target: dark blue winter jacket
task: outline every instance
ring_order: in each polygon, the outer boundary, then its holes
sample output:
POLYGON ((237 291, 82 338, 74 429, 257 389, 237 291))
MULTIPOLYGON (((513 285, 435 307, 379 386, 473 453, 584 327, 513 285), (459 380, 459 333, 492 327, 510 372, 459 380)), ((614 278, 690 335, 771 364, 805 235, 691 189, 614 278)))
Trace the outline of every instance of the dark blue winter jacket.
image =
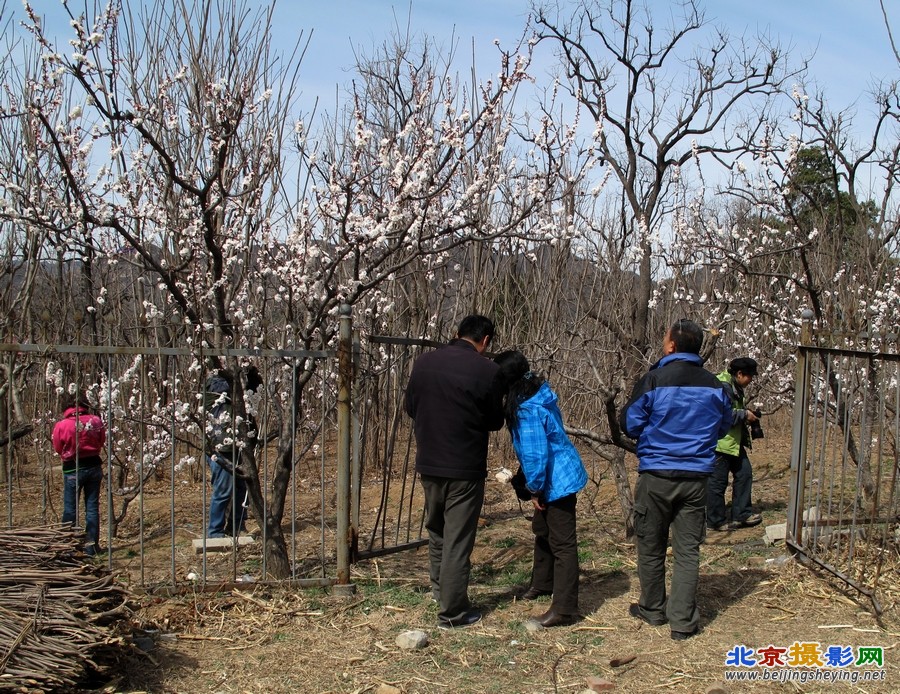
POLYGON ((710 474, 714 468, 716 441, 727 433, 732 424, 732 406, 730 396, 715 376, 703 368, 701 358, 696 354, 676 352, 661 359, 636 384, 630 399, 620 414, 620 425, 626 435, 637 440, 637 453, 639 460, 639 472, 658 471, 710 474))

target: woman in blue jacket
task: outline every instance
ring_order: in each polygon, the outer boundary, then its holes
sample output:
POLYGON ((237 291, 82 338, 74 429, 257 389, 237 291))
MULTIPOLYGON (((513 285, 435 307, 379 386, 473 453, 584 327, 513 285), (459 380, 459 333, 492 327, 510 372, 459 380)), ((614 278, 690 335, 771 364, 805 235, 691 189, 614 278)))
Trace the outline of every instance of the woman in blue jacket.
POLYGON ((542 377, 531 371, 528 361, 521 352, 511 350, 500 354, 494 359, 500 367, 499 379, 507 389, 504 404, 504 412, 515 452, 522 467, 535 511, 532 522, 535 539, 531 584, 522 599, 533 599, 543 595, 553 595, 550 609, 535 619, 544 627, 570 624, 578 620, 578 587, 579 573, 576 528, 576 495, 587 483, 587 474, 577 451, 565 433, 556 395, 542 377))

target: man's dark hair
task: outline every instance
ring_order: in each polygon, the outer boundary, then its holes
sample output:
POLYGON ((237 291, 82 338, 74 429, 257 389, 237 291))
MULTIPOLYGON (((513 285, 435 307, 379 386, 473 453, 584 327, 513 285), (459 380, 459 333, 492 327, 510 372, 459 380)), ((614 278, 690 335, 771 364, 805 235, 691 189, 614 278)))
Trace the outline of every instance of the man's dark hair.
POLYGON ((756 376, 758 372, 758 365, 756 361, 749 357, 740 357, 731 361, 728 367, 728 372, 732 375, 736 375, 739 371, 749 376, 756 376))
POLYGON ((60 401, 60 411, 64 412, 66 410, 72 408, 78 408, 90 411, 93 409, 90 404, 86 396, 83 392, 79 392, 75 393, 67 393, 63 395, 60 401))
POLYGON ((692 321, 687 319, 678 319, 671 327, 669 332, 670 338, 674 344, 677 352, 699 354, 703 341, 703 332, 699 325, 692 321))
POLYGON ((481 315, 473 314, 465 317, 461 322, 458 329, 457 334, 459 338, 467 338, 477 343, 482 341, 486 337, 493 339, 495 330, 493 322, 488 318, 481 315))

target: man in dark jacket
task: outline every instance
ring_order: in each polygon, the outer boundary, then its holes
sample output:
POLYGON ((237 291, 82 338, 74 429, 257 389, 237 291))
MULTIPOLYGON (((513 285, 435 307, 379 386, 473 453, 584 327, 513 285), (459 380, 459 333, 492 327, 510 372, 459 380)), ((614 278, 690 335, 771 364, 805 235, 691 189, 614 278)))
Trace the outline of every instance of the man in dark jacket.
POLYGON ((700 549, 704 536, 708 478, 714 468, 716 442, 730 428, 732 420, 731 401, 719 380, 703 368, 699 353, 703 338, 702 329, 692 321, 681 319, 670 328, 663 341, 663 356, 636 385, 620 417, 621 428, 629 437, 637 439, 639 477, 635 491, 634 520, 638 554, 638 572, 641 588, 640 603, 631 605, 629 614, 653 625, 670 623, 672 639, 683 640, 695 635, 699 628, 699 612, 696 605, 700 549), (670 526, 674 559, 670 597, 666 594, 665 565, 670 526))
POLYGON ((416 469, 421 478, 426 502, 426 525, 429 535, 430 577, 434 599, 440 603, 438 625, 442 628, 466 626, 480 621, 482 615, 472 607, 468 597, 468 584, 477 525, 484 498, 489 432, 500 429, 504 423, 501 400, 493 386, 498 366, 483 355, 494 336, 494 324, 485 316, 469 315, 461 321, 456 337, 449 345, 422 355, 416 361, 406 390, 405 409, 413 420, 417 446, 416 469))

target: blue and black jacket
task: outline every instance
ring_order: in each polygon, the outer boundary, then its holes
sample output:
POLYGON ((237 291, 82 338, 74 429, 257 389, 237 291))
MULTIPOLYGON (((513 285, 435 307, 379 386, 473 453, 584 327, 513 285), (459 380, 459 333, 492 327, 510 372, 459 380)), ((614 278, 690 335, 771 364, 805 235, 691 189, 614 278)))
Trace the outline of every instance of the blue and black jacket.
POLYGON ((731 398, 719 380, 702 366, 702 360, 697 354, 676 352, 661 359, 637 383, 628 402, 620 413, 620 426, 626 435, 637 440, 637 453, 639 460, 638 472, 685 472, 693 474, 709 474, 714 469, 716 442, 729 431, 733 421, 731 398))
POLYGON ((577 451, 565 431, 556 393, 551 388, 548 383, 543 383, 535 394, 518 405, 516 424, 510 430, 513 446, 526 478, 526 485, 530 491, 549 503, 578 492, 587 484, 587 473, 577 451))

